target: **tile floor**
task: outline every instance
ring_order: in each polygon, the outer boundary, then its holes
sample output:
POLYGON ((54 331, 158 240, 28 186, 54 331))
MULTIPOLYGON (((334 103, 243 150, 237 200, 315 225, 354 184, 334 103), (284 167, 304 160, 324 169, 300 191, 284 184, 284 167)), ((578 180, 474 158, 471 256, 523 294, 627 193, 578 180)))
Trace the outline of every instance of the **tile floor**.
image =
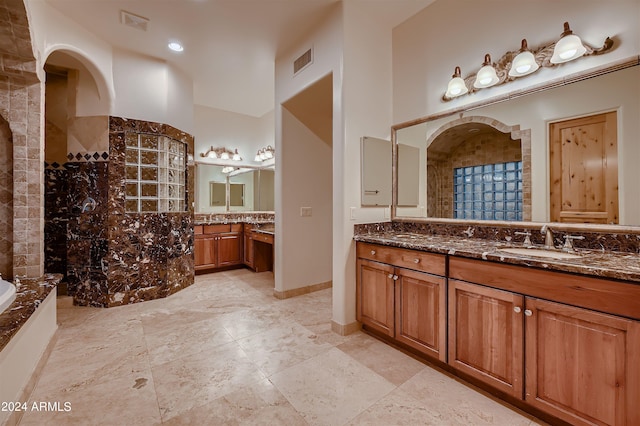
POLYGON ((330 331, 331 289, 285 300, 272 297, 273 277, 271 273, 254 274, 246 269, 196 276, 195 285, 165 299, 109 309, 73 307, 69 297, 58 297, 58 340, 29 402, 69 402, 72 410, 65 412, 27 412, 20 425, 337 425, 535 425, 539 423, 470 388, 364 333, 340 336, 330 331))

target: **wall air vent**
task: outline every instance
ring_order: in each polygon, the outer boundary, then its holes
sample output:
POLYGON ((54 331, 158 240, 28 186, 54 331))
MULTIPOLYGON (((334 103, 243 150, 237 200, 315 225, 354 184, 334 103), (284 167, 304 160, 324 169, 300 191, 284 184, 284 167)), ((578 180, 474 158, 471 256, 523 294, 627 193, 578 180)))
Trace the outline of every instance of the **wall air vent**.
POLYGON ((303 69, 310 65, 313 61, 312 49, 310 48, 300 56, 296 59, 294 61, 293 65, 294 75, 301 71, 303 69))
POLYGON ((147 26, 149 19, 132 13, 121 9, 121 23, 127 26, 143 31, 147 31, 147 26))

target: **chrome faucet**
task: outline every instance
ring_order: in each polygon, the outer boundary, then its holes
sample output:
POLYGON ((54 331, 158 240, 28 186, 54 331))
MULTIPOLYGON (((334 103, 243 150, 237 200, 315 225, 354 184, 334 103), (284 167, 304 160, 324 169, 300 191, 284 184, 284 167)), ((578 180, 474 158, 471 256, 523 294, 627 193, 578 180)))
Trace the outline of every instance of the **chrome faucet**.
POLYGON ((541 233, 545 235, 545 248, 547 249, 551 249, 555 248, 552 229, 547 225, 549 224, 544 224, 541 229, 541 233))

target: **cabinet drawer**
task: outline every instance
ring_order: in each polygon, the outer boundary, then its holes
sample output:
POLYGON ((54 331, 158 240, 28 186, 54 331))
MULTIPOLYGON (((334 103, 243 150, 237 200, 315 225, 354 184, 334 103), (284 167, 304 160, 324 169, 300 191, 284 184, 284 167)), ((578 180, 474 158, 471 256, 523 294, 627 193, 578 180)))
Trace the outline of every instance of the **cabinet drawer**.
POLYGON ((195 225, 194 228, 194 233, 195 235, 199 235, 203 234, 203 225, 195 225))
POLYGON ((254 241, 258 241, 263 242, 270 244, 274 244, 274 236, 270 234, 262 233, 258 232, 254 232, 252 233, 254 241))
POLYGON ((514 265, 510 265, 472 259, 461 258, 453 256, 449 261, 449 278, 457 279, 480 284, 535 297, 636 319, 640 319, 640 285, 603 279, 550 271, 514 265))
POLYGON ((446 257, 443 255, 412 250, 384 246, 366 243, 357 243, 357 257, 362 258, 406 268, 444 276, 446 272, 446 257))
POLYGON ((238 232, 242 231, 242 224, 216 224, 214 225, 204 225, 203 230, 204 234, 221 233, 234 232, 238 232))

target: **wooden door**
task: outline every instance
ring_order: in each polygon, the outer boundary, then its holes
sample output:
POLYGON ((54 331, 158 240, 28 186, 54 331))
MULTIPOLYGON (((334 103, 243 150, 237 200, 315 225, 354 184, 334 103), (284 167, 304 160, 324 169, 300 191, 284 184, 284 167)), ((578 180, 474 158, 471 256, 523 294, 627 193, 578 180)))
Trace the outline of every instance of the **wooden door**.
POLYGON ((394 267, 389 265, 362 259, 358 259, 357 264, 356 301, 356 312, 357 320, 369 327, 392 337, 394 336, 394 267))
POLYGON ((214 235, 195 236, 194 248, 195 264, 196 269, 202 269, 216 266, 215 239, 214 235))
POLYGON ((526 317, 526 401, 574 425, 640 425, 640 322, 561 304, 535 299, 527 298, 526 307, 533 314, 526 317))
POLYGON ((550 220, 560 222, 603 223, 617 224, 619 219, 618 212, 618 171, 617 148, 617 112, 612 112, 550 124, 550 220))
POLYGON ((396 268, 397 280, 395 286, 396 315, 395 326, 395 336, 397 340, 410 346, 426 354, 446 362, 446 293, 445 278, 419 272, 404 269, 396 268))
POLYGON ((517 398, 523 398, 523 348, 524 344, 523 329, 523 307, 524 297, 517 294, 453 279, 449 279, 449 354, 448 363, 459 370, 517 398))
POLYGON ((217 264, 219 267, 243 264, 243 241, 241 233, 224 233, 217 236, 218 260, 217 264))

